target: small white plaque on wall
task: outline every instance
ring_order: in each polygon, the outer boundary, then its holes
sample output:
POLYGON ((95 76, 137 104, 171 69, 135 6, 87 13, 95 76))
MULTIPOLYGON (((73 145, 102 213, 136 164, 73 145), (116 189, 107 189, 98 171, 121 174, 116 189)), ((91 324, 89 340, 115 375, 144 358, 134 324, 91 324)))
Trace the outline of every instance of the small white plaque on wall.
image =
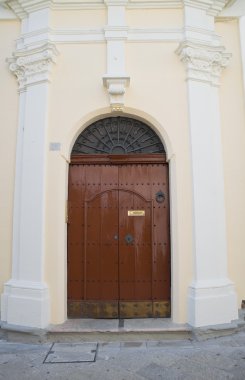
POLYGON ((59 142, 51 142, 49 146, 49 150, 52 151, 60 151, 61 145, 59 142))

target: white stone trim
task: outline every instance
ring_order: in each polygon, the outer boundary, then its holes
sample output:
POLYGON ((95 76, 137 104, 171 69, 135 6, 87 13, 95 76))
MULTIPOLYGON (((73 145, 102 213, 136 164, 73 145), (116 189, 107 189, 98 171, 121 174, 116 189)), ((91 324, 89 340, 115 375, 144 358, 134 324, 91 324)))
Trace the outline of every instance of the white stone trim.
POLYGON ((58 52, 54 44, 48 42, 34 48, 30 49, 17 50, 14 54, 12 58, 8 59, 10 71, 14 73, 17 78, 19 85, 19 90, 21 91, 25 90, 28 86, 44 82, 49 81, 49 77, 52 63, 54 63, 58 52))
POLYGON ((244 97, 244 105, 245 103, 245 14, 244 16, 240 17, 239 21, 240 37, 240 45, 241 53, 242 65, 243 83, 244 93, 243 91, 244 97))
POLYGON ((207 14, 215 16, 219 14, 226 5, 228 5, 228 4, 230 0, 183 0, 184 7, 185 6, 189 6, 194 8, 201 9, 207 11, 207 14))
POLYGON ((128 37, 128 29, 125 18, 125 6, 128 1, 124 1, 106 0, 107 8, 107 13, 108 25, 104 28, 105 34, 105 38, 107 42, 107 72, 103 77, 103 83, 108 91, 110 104, 112 111, 123 111, 124 107, 124 96, 126 88, 129 84, 130 80, 129 76, 125 72, 125 42, 128 37))
MULTIPOLYGON (((13 53, 13 57, 9 59, 10 69, 17 78, 20 94, 19 118, 16 163, 16 173, 14 207, 13 238, 12 273, 12 278, 4 286, 4 292, 2 296, 2 320, 9 324, 41 328, 46 327, 50 320, 48 289, 44 281, 45 273, 44 261, 45 257, 45 199, 47 142, 46 137, 48 125, 48 108, 49 86, 51 66, 55 62, 58 52, 54 44, 47 40, 38 43, 34 46, 24 46, 13 53)), ((39 14, 40 23, 48 22, 48 12, 44 11, 39 14)), ((34 24, 28 27, 33 29, 34 24)))
POLYGON ((217 325, 229 323, 236 319, 237 319, 237 304, 236 295, 235 291, 234 286, 229 280, 224 280, 224 284, 220 285, 216 284, 215 285, 209 284, 205 287, 198 287, 195 283, 195 285, 189 287, 188 296, 188 300, 189 322, 192 326, 199 327, 213 325, 217 325))
POLYGON ((12 325, 31 327, 45 328, 49 324, 50 318, 50 313, 49 304, 50 304, 48 288, 44 283, 37 283, 29 281, 23 281, 11 280, 4 285, 4 292, 1 298, 1 307, 2 313, 1 317, 2 321, 12 325))
POLYGON ((0 6, 0 20, 10 20, 17 19, 17 17, 14 12, 9 9, 7 9, 1 5, 0 6))
POLYGON ((245 1, 243 0, 231 0, 230 5, 230 6, 225 8, 218 16, 218 18, 225 19, 229 20, 235 17, 240 17, 245 15, 245 1))
POLYGON ((35 31, 21 34, 21 38, 17 39, 17 48, 22 49, 25 47, 29 47, 36 46, 37 43, 41 43, 48 40, 49 41, 56 44, 81 43, 104 43, 110 40, 118 40, 130 42, 180 42, 183 38, 184 30, 182 29, 149 28, 134 28, 124 27, 119 29, 104 27, 106 28, 87 29, 83 28, 79 29, 56 29, 46 28, 35 31))
POLYGON ((57 10, 70 10, 93 9, 105 9, 106 6, 115 6, 121 5, 129 9, 176 9, 181 8, 185 5, 189 5, 197 8, 206 10, 209 14, 216 15, 221 12, 224 7, 229 4, 231 0, 158 0, 141 1, 127 0, 118 1, 88 0, 75 0, 71 2, 68 0, 32 0, 28 1, 22 0, 1 0, 0 3, 8 7, 21 19, 26 18, 28 14, 46 8, 57 10))
MULTIPOLYGON (((187 0, 185 10, 185 38, 180 44, 176 52, 186 67, 187 81, 190 139, 192 176, 193 224, 193 283, 189 286, 188 301, 188 321, 192 326, 197 327, 227 323, 238 318, 237 300, 233 285, 227 275, 227 246, 223 167, 220 118, 219 91, 218 86, 222 69, 228 65, 231 55, 226 53, 214 31, 214 17, 207 11, 194 5, 195 1, 187 0), (194 32, 199 23, 202 31, 198 36, 194 32)), ((204 0, 203 4, 208 5, 208 1, 204 0)), ((218 4, 213 2, 213 6, 218 4)))
POLYGON ((191 42, 192 41, 183 41, 179 46, 176 52, 180 57, 181 61, 186 64, 187 72, 187 79, 190 79, 203 82, 209 83, 213 85, 218 86, 221 73, 222 69, 227 66, 232 55, 224 52, 225 48, 222 46, 212 46, 204 44, 191 42))
POLYGON ((109 95, 110 99, 110 103, 112 111, 123 111, 124 107, 124 96, 126 89, 125 89, 128 85, 129 87, 130 79, 130 78, 125 76, 121 77, 117 76, 117 77, 104 76, 103 79, 103 83, 104 85, 108 90, 109 95))

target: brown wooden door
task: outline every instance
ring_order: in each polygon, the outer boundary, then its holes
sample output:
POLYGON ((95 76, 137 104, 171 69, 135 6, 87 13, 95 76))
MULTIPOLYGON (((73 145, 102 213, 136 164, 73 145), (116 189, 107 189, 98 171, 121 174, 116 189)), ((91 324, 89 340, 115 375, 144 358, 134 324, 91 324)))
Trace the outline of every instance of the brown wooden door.
POLYGON ((168 176, 167 164, 163 163, 145 164, 122 164, 71 164, 69 175, 69 212, 68 235, 68 317, 128 318, 137 317, 165 317, 170 315, 170 258, 169 223, 168 176))

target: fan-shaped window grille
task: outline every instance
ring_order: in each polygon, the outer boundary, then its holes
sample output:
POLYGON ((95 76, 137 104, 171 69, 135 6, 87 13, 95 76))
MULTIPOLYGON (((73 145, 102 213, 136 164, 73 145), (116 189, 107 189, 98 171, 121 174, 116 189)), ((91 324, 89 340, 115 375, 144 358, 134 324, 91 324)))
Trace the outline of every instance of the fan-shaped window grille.
POLYGON ((142 122, 137 120, 125 117, 109 117, 95 122, 88 127, 80 134, 75 143, 72 151, 72 155, 83 154, 137 154, 142 153, 146 154, 159 153, 165 153, 164 147, 156 133, 148 126, 142 122))

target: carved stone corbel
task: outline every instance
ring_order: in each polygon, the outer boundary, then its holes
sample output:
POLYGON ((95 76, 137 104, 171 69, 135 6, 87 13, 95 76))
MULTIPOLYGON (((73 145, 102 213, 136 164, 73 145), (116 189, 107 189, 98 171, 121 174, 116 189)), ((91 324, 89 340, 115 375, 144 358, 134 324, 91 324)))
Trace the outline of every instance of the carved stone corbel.
POLYGON ((129 84, 130 80, 130 77, 126 76, 104 76, 103 79, 103 83, 104 85, 107 89, 109 94, 110 102, 111 107, 112 111, 123 111, 124 105, 124 95, 126 90, 125 89, 129 84))

